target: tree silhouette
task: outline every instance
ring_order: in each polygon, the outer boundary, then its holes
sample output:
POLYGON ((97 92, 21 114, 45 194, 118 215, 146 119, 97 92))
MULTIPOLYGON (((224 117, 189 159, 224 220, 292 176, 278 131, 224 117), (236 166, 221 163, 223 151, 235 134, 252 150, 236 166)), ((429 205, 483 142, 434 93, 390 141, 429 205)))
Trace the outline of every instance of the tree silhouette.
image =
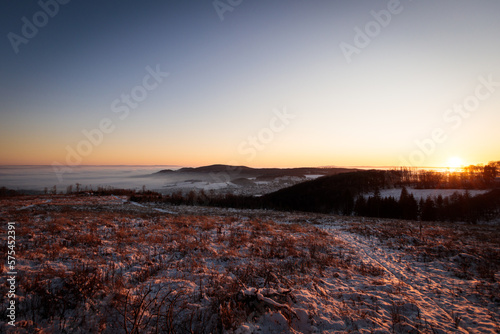
POLYGON ((429 195, 425 201, 421 210, 421 219, 427 221, 435 221, 436 219, 436 209, 435 204, 431 197, 429 195))
POLYGON ((409 194, 408 190, 403 186, 401 193, 398 204, 399 204, 400 214, 400 218, 404 219, 415 220, 418 218, 418 206, 417 202, 414 197, 413 194, 409 194))

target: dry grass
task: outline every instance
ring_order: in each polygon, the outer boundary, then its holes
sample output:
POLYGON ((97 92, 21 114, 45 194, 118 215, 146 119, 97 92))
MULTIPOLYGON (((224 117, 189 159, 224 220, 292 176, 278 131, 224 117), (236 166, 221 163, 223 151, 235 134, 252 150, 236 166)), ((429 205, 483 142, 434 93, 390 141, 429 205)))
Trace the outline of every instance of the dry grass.
POLYGON ((495 282, 495 274, 500 268, 500 231, 496 225, 482 225, 458 223, 454 224, 404 221, 380 220, 382 221, 355 222, 350 224, 347 230, 371 238, 375 238, 384 244, 398 250, 402 250, 420 262, 431 262, 435 260, 446 259, 450 262, 449 270, 454 273, 457 277, 466 279, 479 278, 495 282))
MULTIPOLYGON (((367 260, 355 252, 347 242, 313 224, 321 224, 321 219, 289 218, 274 212, 269 217, 238 213, 220 214, 167 215, 124 205, 112 205, 111 198, 98 205, 79 204, 82 199, 56 196, 52 205, 35 198, 9 202, 2 209, 2 221, 17 221, 19 261, 23 274, 19 276, 19 332, 58 332, 143 333, 219 333, 236 329, 243 323, 255 321, 271 314, 280 314, 286 321, 285 331, 296 328, 302 322, 312 323, 321 318, 337 319, 355 333, 360 325, 375 328, 385 321, 396 332, 413 331, 430 334, 433 330, 407 292, 409 286, 395 279, 382 267, 367 260), (325 314, 318 314, 322 307, 313 307, 312 302, 332 309, 325 314), (354 280, 361 283, 356 289, 345 285, 354 280), (17 210, 33 203, 40 203, 27 209, 17 210), (298 304, 303 311, 302 316, 295 311, 298 304)), ((499 256, 499 232, 487 226, 424 224, 384 220, 346 224, 349 231, 402 251, 405 255, 426 263, 439 259, 450 259, 449 272, 464 279, 479 278, 472 294, 500 301, 499 293, 493 289, 499 256)), ((465 322, 460 313, 450 313, 450 320, 460 327, 465 322)), ((0 292, 5 297, 6 287, 2 285, 0 292)))
MULTIPOLYGON (((98 206, 75 205, 69 195, 67 203, 58 195, 50 205, 39 199, 32 208, 16 210, 36 201, 23 199, 20 203, 10 202, 4 213, 7 220, 18 222, 20 256, 19 260, 24 269, 18 292, 22 301, 19 307, 19 320, 26 331, 70 331, 74 330, 129 333, 158 331, 173 332, 219 332, 236 328, 249 317, 258 317, 277 307, 240 293, 246 288, 267 289, 265 293, 279 303, 290 304, 290 297, 272 291, 286 291, 328 271, 356 269, 339 257, 339 242, 324 231, 308 224, 278 224, 268 219, 208 216, 166 216, 159 213, 131 212, 104 205, 98 206)), ((293 314, 286 309, 282 311, 291 322, 293 314)))

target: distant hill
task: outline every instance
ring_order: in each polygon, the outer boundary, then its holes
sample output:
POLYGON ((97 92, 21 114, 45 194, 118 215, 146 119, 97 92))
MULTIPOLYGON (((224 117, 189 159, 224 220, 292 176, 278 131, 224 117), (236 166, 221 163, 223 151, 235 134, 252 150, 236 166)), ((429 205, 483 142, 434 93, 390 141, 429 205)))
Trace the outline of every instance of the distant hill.
POLYGON ((232 178, 245 178, 253 177, 259 180, 270 179, 286 176, 304 177, 308 175, 316 175, 320 176, 325 175, 330 175, 355 171, 357 169, 343 168, 338 168, 334 167, 330 168, 311 167, 293 168, 254 168, 243 166, 235 166, 219 164, 192 168, 183 168, 176 170, 165 169, 153 174, 153 176, 188 174, 212 174, 228 175, 232 178))

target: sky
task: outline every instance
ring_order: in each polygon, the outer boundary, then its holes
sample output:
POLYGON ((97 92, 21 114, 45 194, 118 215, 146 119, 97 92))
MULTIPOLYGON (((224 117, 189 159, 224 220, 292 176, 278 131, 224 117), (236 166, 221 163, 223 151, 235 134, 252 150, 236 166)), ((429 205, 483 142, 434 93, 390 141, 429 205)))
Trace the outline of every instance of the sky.
POLYGON ((445 166, 451 159, 472 165, 500 159, 500 46, 498 42, 500 27, 500 2, 496 0, 439 0, 433 1, 323 0, 117 1, 40 0, 36 1, 3 1, 0 24, 2 35, 0 53, 0 165, 50 165, 62 168, 84 165, 164 165, 199 166, 219 163, 260 167, 338 166, 445 166))

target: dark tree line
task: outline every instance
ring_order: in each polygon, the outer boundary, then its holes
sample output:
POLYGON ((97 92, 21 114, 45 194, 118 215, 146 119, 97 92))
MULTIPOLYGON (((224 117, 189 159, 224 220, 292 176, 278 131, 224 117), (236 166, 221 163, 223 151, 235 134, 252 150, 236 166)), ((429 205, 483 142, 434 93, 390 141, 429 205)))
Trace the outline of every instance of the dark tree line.
POLYGON ((404 167, 393 171, 399 176, 398 186, 409 186, 420 189, 486 189, 494 187, 500 170, 500 161, 492 162, 486 165, 473 165, 462 168, 457 171, 441 171, 423 170, 415 168, 410 168, 404 167))
POLYGON ((500 216, 500 189, 494 189, 484 194, 472 196, 466 191, 462 194, 457 192, 450 196, 446 197, 441 196, 431 197, 417 201, 404 187, 399 198, 389 197, 381 197, 379 190, 375 190, 374 195, 366 197, 361 194, 355 200, 352 193, 340 192, 337 196, 329 197, 330 201, 326 206, 325 197, 316 201, 310 200, 294 207, 299 202, 293 201, 287 202, 285 198, 281 200, 269 201, 264 197, 241 196, 228 194, 222 195, 207 194, 203 192, 196 192, 192 191, 186 194, 178 193, 158 197, 162 195, 146 196, 138 194, 130 198, 135 201, 147 201, 164 202, 176 205, 204 205, 208 206, 255 209, 272 209, 288 211, 300 211, 362 216, 368 217, 387 218, 409 220, 438 221, 463 221, 475 223, 479 221, 487 221, 500 216))
POLYGON ((398 201, 393 197, 384 198, 380 197, 380 193, 376 193, 366 199, 362 196, 357 198, 353 212, 356 215, 360 216, 403 219, 429 221, 447 221, 452 222, 459 221, 463 221, 475 223, 479 221, 486 221, 494 218, 500 216, 500 189, 494 189, 484 194, 472 196, 467 191, 462 194, 456 192, 452 195, 444 198, 440 195, 436 197, 428 197, 424 200, 423 198, 418 201, 404 188, 398 201))
POLYGON ((354 208, 355 203, 354 199, 360 194, 373 191, 379 188, 384 188, 394 185, 396 174, 391 171, 381 171, 371 170, 365 171, 353 172, 324 177, 311 181, 298 184, 261 197, 261 205, 268 208, 283 210, 297 210, 310 212, 350 214, 354 208))
POLYGON ((208 194, 203 190, 199 191, 190 191, 185 194, 179 191, 169 195, 163 195, 162 200, 163 202, 175 205, 198 205, 220 207, 243 208, 260 208, 259 202, 258 198, 250 196, 244 196, 228 194, 218 194, 212 193, 208 194))
POLYGON ((375 191, 374 195, 367 198, 367 199, 363 196, 359 196, 357 199, 352 213, 359 216, 394 218, 412 220, 417 220, 419 215, 419 207, 417 202, 413 195, 409 193, 405 187, 403 187, 399 200, 397 200, 393 197, 382 198, 378 189, 375 191))
POLYGON ((10 197, 22 195, 20 193, 14 190, 6 188, 7 187, 0 187, 0 197, 10 197))

